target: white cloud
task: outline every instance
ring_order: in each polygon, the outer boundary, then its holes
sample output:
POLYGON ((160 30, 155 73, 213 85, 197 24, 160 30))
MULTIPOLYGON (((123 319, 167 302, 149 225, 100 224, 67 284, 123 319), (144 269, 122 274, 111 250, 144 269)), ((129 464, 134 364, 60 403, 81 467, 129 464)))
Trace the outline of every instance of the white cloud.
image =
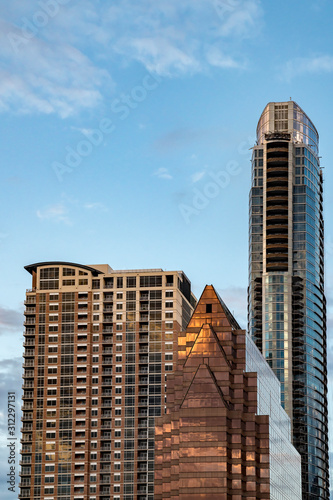
POLYGON ((212 46, 207 53, 207 61, 213 66, 225 69, 243 69, 247 66, 244 62, 238 61, 234 58, 221 52, 221 50, 217 47, 212 46))
POLYGON ((159 178, 169 180, 173 179, 172 175, 169 173, 168 169, 160 167, 157 171, 156 170, 153 174, 153 175, 158 177, 159 178))
POLYGON ((90 203, 86 203, 83 205, 85 209, 90 210, 97 210, 105 212, 109 211, 108 210, 108 208, 103 204, 99 202, 94 202, 90 203))
POLYGON ((192 182, 195 183, 202 179, 204 176, 206 172, 205 171, 205 170, 202 171, 194 173, 191 177, 192 182))
POLYGON ((36 213, 38 218, 42 220, 42 221, 46 220, 55 222, 59 223, 72 224, 68 216, 68 210, 62 202, 57 204, 51 205, 42 209, 36 211, 36 213))
POLYGON ((333 73, 333 56, 329 55, 322 55, 320 56, 315 56, 303 58, 296 58, 288 61, 282 69, 281 75, 283 79, 289 81, 294 78, 301 75, 308 74, 312 74, 333 73))
POLYGON ((95 108, 111 95, 114 86, 109 71, 110 67, 129 64, 134 61, 142 64, 148 71, 167 77, 175 77, 205 71, 212 67, 228 70, 244 67, 244 39, 250 36, 256 36, 260 29, 261 9, 259 0, 184 0, 180 2, 176 0, 123 0, 117 5, 89 0, 72 0, 60 7, 56 15, 48 17, 41 27, 35 14, 41 11, 40 0, 31 0, 30 3, 13 0, 2 8, 2 18, 0 29, 0 112, 9 112, 57 114, 64 119, 84 109, 95 108))

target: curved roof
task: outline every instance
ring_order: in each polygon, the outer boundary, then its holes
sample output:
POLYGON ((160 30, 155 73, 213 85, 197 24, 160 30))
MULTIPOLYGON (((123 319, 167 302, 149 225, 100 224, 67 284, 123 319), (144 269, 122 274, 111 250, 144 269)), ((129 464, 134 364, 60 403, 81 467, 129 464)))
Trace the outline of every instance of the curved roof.
POLYGON ((38 267, 47 266, 69 266, 76 267, 89 271, 95 276, 99 274, 103 274, 102 271, 96 269, 85 265, 70 262, 56 261, 51 261, 49 262, 42 262, 29 265, 24 267, 31 275, 34 270, 35 272, 38 267))

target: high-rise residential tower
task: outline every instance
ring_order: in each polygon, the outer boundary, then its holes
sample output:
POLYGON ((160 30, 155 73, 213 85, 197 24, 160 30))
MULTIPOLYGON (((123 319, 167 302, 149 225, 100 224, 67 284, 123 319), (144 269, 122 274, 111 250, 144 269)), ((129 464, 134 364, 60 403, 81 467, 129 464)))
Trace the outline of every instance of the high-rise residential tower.
POLYGON ((32 274, 32 287, 26 293, 24 361, 22 445, 20 499, 33 500, 154 500, 154 439, 155 417, 164 413, 166 375, 171 372, 177 356, 178 334, 185 329, 192 313, 195 301, 189 281, 183 272, 164 272, 160 269, 116 271, 105 265, 88 266, 63 262, 46 262, 26 266, 27 271, 32 274))
POLYGON ((281 382, 281 396, 282 404, 291 418, 293 441, 302 458, 302 500, 329 499, 329 491, 326 324, 326 302, 324 292, 324 235, 323 212, 323 177, 318 155, 318 132, 309 118, 294 101, 267 104, 261 116, 257 128, 257 142, 253 149, 252 170, 252 186, 250 194, 249 269, 249 331, 257 345, 281 382))
POLYGON ((301 500, 301 458, 291 442, 290 420, 280 403, 280 383, 252 340, 239 326, 212 286, 206 286, 193 314, 186 331, 180 334, 178 361, 177 365, 167 381, 167 413, 156 419, 155 485, 155 500, 237 500, 245 498, 249 500, 301 500))

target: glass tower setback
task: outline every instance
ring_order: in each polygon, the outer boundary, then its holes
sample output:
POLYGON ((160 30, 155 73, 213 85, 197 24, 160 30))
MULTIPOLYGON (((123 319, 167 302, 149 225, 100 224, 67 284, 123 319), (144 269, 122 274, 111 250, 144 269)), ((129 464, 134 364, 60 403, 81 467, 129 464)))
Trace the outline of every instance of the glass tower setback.
POLYGON ((302 458, 302 500, 329 499, 327 387, 326 310, 326 301, 324 293, 324 235, 323 212, 323 178, 318 155, 318 134, 315 127, 300 107, 293 101, 268 104, 261 115, 257 129, 257 142, 253 149, 252 166, 252 183, 249 212, 250 223, 249 240, 249 308, 248 312, 249 332, 281 383, 281 403, 291 418, 293 441, 302 458))

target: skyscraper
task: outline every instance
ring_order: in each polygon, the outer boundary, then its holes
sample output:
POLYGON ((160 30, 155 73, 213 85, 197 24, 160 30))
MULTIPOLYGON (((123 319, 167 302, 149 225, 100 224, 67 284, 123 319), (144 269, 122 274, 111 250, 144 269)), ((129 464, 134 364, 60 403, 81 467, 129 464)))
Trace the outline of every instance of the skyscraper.
POLYGON ((44 262, 27 266, 26 270, 32 275, 32 287, 26 294, 23 390, 23 413, 20 499, 42 500, 154 500, 154 439, 155 417, 164 413, 166 374, 172 371, 177 354, 177 340, 179 332, 185 329, 193 311, 194 299, 189 281, 183 272, 165 272, 160 269, 115 271, 106 265, 88 266, 63 262, 44 262))
POLYGON ((178 362, 173 373, 167 377, 167 413, 156 419, 155 488, 155 500, 190 500, 195 499, 218 500, 237 499, 301 500, 301 459, 291 442, 290 420, 280 403, 280 386, 279 382, 250 337, 239 326, 212 286, 206 286, 193 314, 186 331, 180 334, 178 362))
POLYGON ((294 101, 267 104, 260 118, 257 129, 257 141, 253 149, 252 168, 252 186, 250 194, 249 269, 249 331, 257 345, 281 382, 281 401, 292 421, 293 443, 302 456, 302 482, 303 500, 329 499, 327 386, 326 311, 326 302, 324 292, 324 234, 323 211, 323 177, 318 155, 318 132, 309 118, 294 101))

